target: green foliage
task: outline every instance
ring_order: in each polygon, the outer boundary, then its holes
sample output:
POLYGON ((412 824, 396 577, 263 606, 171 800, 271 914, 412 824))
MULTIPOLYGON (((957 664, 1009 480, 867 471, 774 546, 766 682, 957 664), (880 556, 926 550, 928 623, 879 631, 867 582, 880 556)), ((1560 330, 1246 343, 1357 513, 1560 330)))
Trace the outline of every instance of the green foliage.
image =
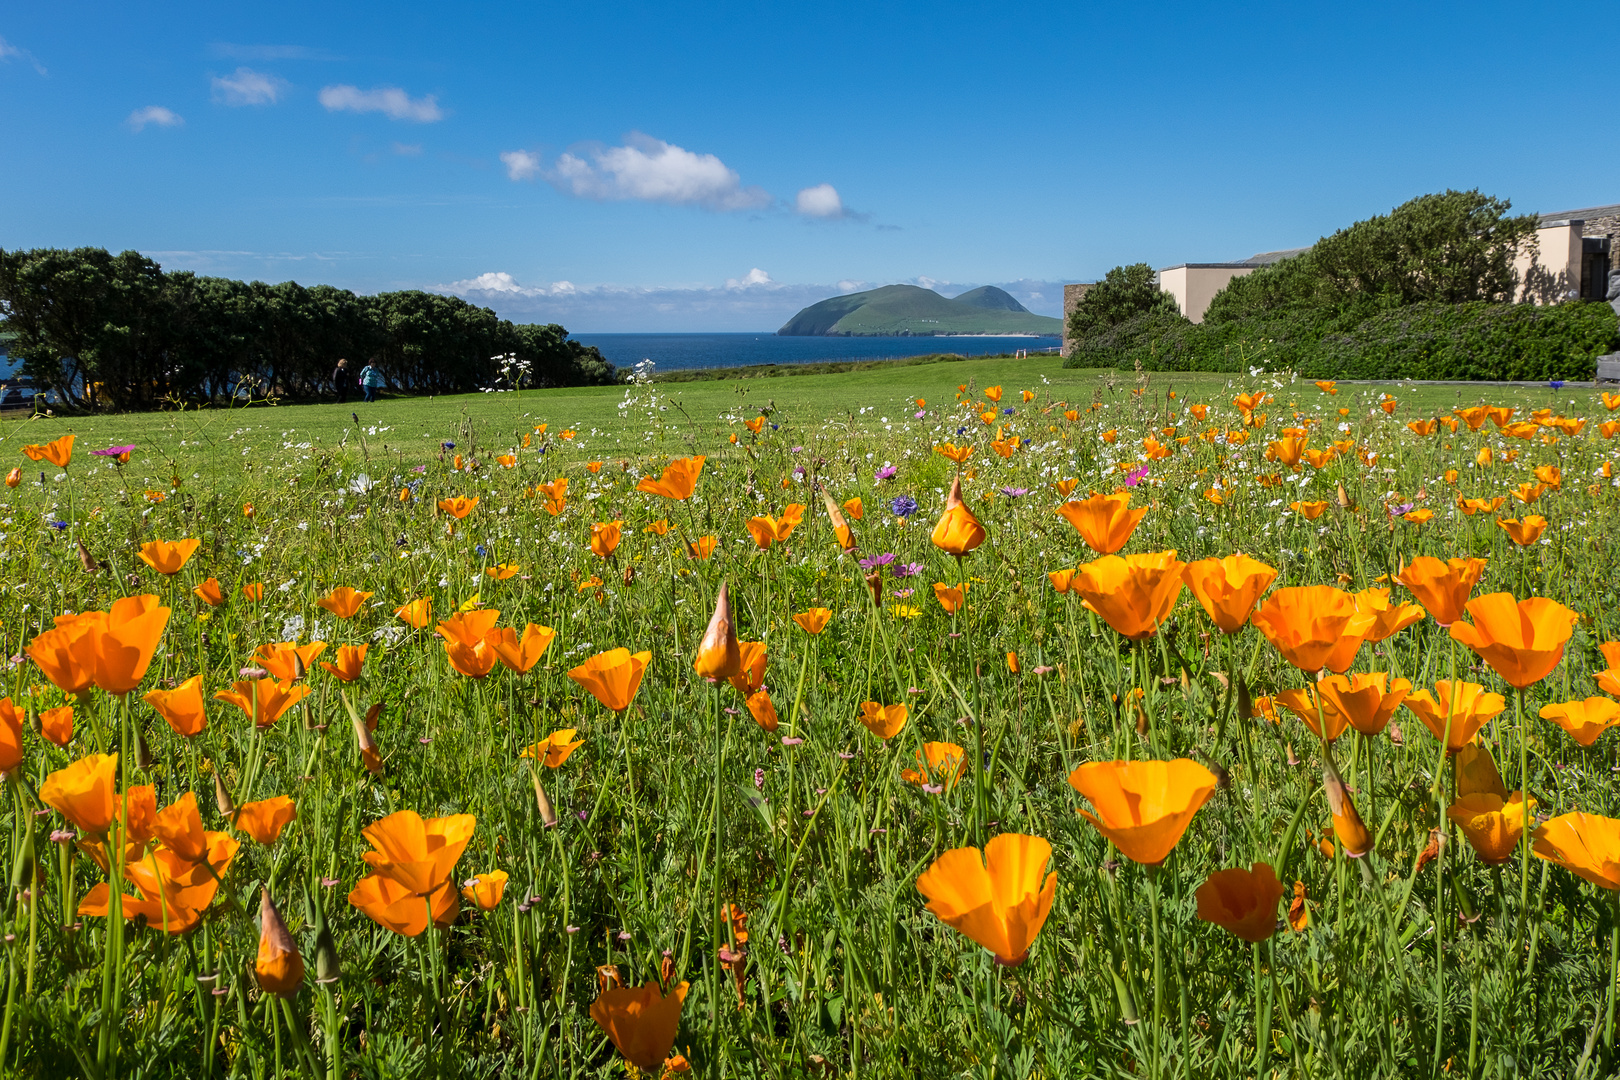
POLYGON ((983 287, 949 299, 931 290, 911 285, 893 285, 831 298, 803 308, 776 332, 785 336, 829 336, 979 334, 1060 334, 1061 320, 1030 313, 1007 292, 993 287, 983 287))
POLYGON ((1153 270, 1146 262, 1113 268, 1084 294, 1068 318, 1068 336, 1071 341, 1083 342, 1139 316, 1152 313, 1180 316, 1174 297, 1158 288, 1153 270))
POLYGON ((381 369, 391 390, 406 393, 464 392, 496 384, 499 356, 514 354, 529 367, 527 386, 598 385, 615 381, 613 367, 597 351, 570 340, 560 325, 516 325, 459 298, 415 291, 363 296, 333 286, 253 283, 164 271, 157 263, 134 251, 113 255, 102 249, 0 251, 0 310, 23 374, 73 407, 136 411, 173 403, 229 400, 257 386, 294 399, 314 397, 325 389, 339 358, 348 358, 354 374, 369 362, 381 369))
POLYGON ((1065 366, 1178 371, 1241 372, 1257 366, 1319 378, 1513 380, 1592 379, 1597 357, 1620 347, 1620 325, 1606 302, 1571 303, 1547 307, 1476 302, 1465 304, 1423 303, 1363 316, 1359 311, 1295 307, 1272 314, 1197 325, 1142 315, 1075 350, 1065 366))

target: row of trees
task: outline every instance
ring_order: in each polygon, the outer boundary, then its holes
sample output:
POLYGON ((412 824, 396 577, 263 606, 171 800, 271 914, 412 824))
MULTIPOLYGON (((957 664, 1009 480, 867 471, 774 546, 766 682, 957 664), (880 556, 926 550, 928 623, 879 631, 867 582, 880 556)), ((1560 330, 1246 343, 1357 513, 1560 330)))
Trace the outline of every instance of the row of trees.
MULTIPOLYGON (((1520 283, 1513 262, 1533 236, 1539 223, 1535 214, 1510 215, 1511 203, 1476 191, 1448 191, 1419 196, 1385 214, 1357 222, 1320 240, 1307 251, 1234 279, 1212 300, 1203 321, 1212 326, 1253 318, 1304 317, 1314 323, 1351 324, 1387 310, 1423 303, 1512 302, 1520 283)), ((1169 324, 1180 319, 1174 299, 1157 288, 1153 269, 1144 263, 1114 268, 1082 298, 1069 320, 1069 339, 1082 343, 1133 320, 1169 324)))
POLYGON ((600 385, 616 381, 614 369, 596 349, 571 340, 561 325, 516 325, 459 298, 414 290, 366 296, 326 285, 266 284, 166 271, 139 252, 82 248, 0 251, 0 324, 23 376, 72 406, 110 410, 151 410, 167 403, 217 401, 268 388, 291 398, 312 398, 325 391, 338 359, 347 357, 353 374, 368 363, 376 365, 393 391, 422 394, 467 392, 501 384, 503 369, 525 371, 523 386, 600 385))

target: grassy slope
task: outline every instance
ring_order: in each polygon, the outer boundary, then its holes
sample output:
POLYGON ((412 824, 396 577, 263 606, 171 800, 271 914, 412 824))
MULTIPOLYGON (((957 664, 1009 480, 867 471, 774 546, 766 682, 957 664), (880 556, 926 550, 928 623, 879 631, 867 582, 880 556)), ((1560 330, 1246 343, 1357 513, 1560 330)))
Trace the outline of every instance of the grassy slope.
MULTIPOLYGON (((354 450, 366 435, 361 457, 382 457, 407 466, 429 461, 447 438, 466 448, 469 422, 481 457, 506 450, 537 423, 576 430, 577 439, 560 447, 558 467, 588 459, 656 450, 641 441, 646 428, 637 410, 634 423, 623 423, 619 406, 627 395, 624 387, 595 387, 386 401, 367 406, 362 403, 260 407, 247 410, 32 419, 14 414, 0 421, 0 460, 36 469, 19 453, 22 443, 43 442, 70 432, 79 436, 77 462, 93 463, 89 449, 135 442, 140 448, 126 478, 131 486, 164 487, 175 473, 198 484, 240 483, 251 492, 257 461, 280 454, 285 443, 354 450), (357 430, 350 417, 359 414, 364 428, 357 430)), ((1025 360, 998 358, 877 367, 847 373, 670 384, 656 387, 670 405, 663 418, 700 451, 717 448, 731 431, 741 431, 740 420, 771 407, 798 423, 840 421, 857 428, 880 429, 884 417, 897 427, 909 422, 918 396, 939 407, 950 403, 958 385, 1004 385, 1010 401, 1023 389, 1035 390, 1042 400, 1084 405, 1098 392, 1105 398, 1124 396, 1135 383, 1130 373, 1062 368, 1059 357, 1038 355, 1025 360)), ((1491 401, 1536 408, 1578 401, 1583 409, 1596 391, 1567 389, 1559 392, 1481 384, 1475 386, 1389 387, 1401 400, 1401 416, 1417 417, 1447 412, 1455 405, 1491 401)), ((1148 394, 1174 390, 1187 401, 1224 401, 1245 385, 1221 374, 1191 373, 1149 377, 1148 394)), ((1345 404, 1364 412, 1384 389, 1375 386, 1346 386, 1340 395, 1345 404)), ((1320 394, 1310 383, 1300 382, 1295 395, 1304 402, 1320 394)))
POLYGON ((819 334, 972 333, 1028 333, 1061 334, 1060 319, 959 303, 926 289, 913 286, 888 286, 868 292, 830 298, 800 312, 782 328, 786 332, 800 334, 819 334))

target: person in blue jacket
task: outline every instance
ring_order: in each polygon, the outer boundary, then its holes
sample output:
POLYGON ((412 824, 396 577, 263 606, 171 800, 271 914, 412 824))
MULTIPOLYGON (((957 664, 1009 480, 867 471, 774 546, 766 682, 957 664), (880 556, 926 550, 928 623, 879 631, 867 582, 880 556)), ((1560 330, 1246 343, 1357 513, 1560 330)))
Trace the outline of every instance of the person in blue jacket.
POLYGON ((363 391, 363 401, 372 403, 376 398, 376 392, 383 386, 384 382, 381 372, 373 365, 369 364, 360 372, 359 381, 363 391))

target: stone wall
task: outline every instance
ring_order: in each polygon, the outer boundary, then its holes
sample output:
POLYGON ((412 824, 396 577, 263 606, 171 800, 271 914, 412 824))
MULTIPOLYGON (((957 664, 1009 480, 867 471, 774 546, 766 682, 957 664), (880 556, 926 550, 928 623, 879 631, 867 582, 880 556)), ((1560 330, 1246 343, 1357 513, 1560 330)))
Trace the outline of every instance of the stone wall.
POLYGON ((1063 318, 1064 323, 1061 355, 1065 357, 1070 356, 1071 348, 1068 331, 1069 318, 1082 298, 1096 283, 1089 283, 1065 284, 1064 289, 1063 318))

